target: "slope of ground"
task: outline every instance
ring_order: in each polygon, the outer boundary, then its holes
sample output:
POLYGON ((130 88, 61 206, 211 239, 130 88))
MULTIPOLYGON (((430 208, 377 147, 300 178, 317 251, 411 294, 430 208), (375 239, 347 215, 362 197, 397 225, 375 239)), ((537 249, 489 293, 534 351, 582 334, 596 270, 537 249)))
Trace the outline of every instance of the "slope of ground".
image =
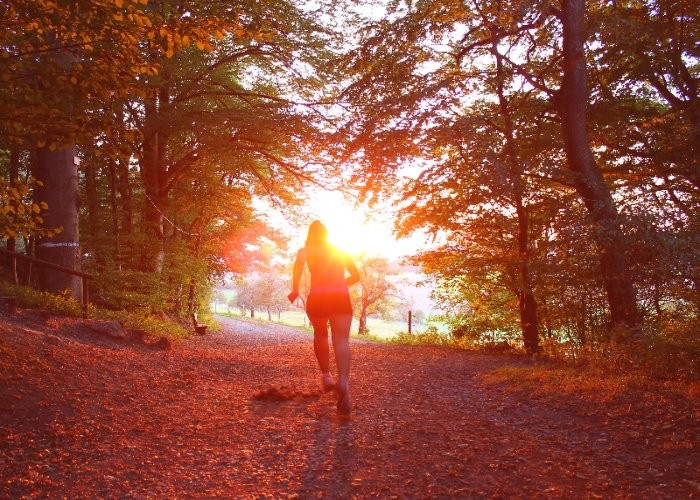
POLYGON ((484 382, 484 375, 502 367, 530 363, 524 358, 490 356, 445 349, 388 345, 353 340, 353 393, 355 408, 351 418, 337 417, 332 393, 321 393, 309 335, 278 325, 263 326, 222 318, 223 330, 177 343, 170 348, 99 336, 74 320, 41 317, 24 311, 12 318, 0 318, 0 498, 43 496, 88 497, 372 497, 686 498, 700 496, 700 416, 692 401, 666 394, 661 408, 658 394, 638 394, 604 404, 579 398, 538 397, 484 382))

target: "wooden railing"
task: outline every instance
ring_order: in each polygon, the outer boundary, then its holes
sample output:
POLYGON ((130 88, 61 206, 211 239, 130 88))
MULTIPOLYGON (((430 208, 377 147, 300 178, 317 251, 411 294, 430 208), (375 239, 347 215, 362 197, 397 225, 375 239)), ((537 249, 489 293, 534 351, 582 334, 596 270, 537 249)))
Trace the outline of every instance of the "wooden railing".
POLYGON ((39 266, 64 272, 81 278, 82 290, 82 296, 83 316, 87 318, 89 301, 89 279, 93 279, 91 275, 46 261, 22 254, 10 251, 6 249, 0 248, 0 254, 9 256, 12 260, 13 269, 16 267, 16 260, 20 260, 32 263, 39 266))

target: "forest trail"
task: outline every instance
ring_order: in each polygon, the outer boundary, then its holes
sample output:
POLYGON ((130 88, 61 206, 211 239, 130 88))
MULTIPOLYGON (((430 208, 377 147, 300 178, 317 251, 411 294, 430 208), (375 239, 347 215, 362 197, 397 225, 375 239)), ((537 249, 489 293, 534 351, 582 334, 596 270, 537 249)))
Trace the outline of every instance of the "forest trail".
POLYGON ((223 330, 183 341, 167 349, 89 335, 76 324, 59 319, 33 319, 21 316, 0 319, 0 498, 44 496, 87 497, 299 497, 564 498, 684 498, 700 496, 700 428, 698 410, 685 400, 660 408, 652 393, 603 404, 583 398, 540 396, 487 382, 485 376, 499 368, 521 366, 532 361, 516 356, 491 356, 447 349, 379 344, 353 340, 352 392, 355 406, 351 419, 337 416, 332 393, 322 393, 309 335, 278 325, 262 325, 221 318, 223 330))

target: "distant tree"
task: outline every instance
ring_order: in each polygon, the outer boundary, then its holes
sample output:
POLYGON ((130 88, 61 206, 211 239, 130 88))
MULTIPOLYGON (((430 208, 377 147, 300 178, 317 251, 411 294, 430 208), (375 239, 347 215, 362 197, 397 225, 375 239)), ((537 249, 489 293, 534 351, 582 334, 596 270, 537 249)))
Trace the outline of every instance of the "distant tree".
POLYGON ((369 315, 383 313, 392 307, 399 296, 399 289, 391 277, 396 277, 397 272, 390 269, 389 263, 387 259, 375 257, 363 257, 357 260, 361 278, 358 286, 352 289, 351 294, 354 300, 355 308, 359 322, 358 333, 363 335, 368 333, 367 320, 369 315))
POLYGON ((287 297, 288 291, 288 287, 286 282, 279 272, 269 271, 265 273, 251 276, 243 280, 243 283, 237 287, 237 296, 236 303, 238 306, 249 310, 252 318, 255 310, 267 312, 268 320, 272 320, 272 312, 279 314, 290 306, 287 297))
POLYGON ((215 290, 213 294, 212 295, 212 300, 214 307, 214 311, 216 314, 217 310, 217 305, 221 303, 222 304, 226 304, 226 296, 223 292, 219 290, 215 290))
POLYGON ((250 311, 250 317, 255 317, 256 299, 253 284, 244 280, 236 286, 236 291, 235 304, 245 312, 246 310, 250 311))
POLYGON ((235 295, 228 300, 226 304, 227 308, 227 312, 230 314, 232 310, 232 308, 237 308, 237 299, 235 295))
POLYGON ((278 313, 278 320, 281 312, 289 307, 289 301, 287 297, 288 293, 288 288, 286 280, 277 272, 271 271, 262 275, 257 279, 256 284, 261 301, 261 308, 265 309, 268 315, 268 320, 272 321, 272 312, 278 313))

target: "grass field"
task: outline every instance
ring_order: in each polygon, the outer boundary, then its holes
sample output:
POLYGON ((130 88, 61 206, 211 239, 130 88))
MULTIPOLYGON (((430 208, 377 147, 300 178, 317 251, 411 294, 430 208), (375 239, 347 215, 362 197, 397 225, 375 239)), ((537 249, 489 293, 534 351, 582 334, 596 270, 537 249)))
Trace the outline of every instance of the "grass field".
MULTIPOLYGON (((396 336, 400 333, 406 333, 408 330, 407 322, 393 321, 388 321, 377 318, 368 318, 369 337, 373 337, 379 340, 385 340, 396 336)), ((306 328, 311 331, 305 312, 301 308, 282 312, 279 318, 277 314, 272 314, 272 321, 283 324, 297 327, 306 328)), ((229 308, 224 304, 231 300, 235 294, 232 290, 224 289, 220 289, 221 297, 224 302, 211 305, 211 311, 220 314, 225 314, 229 312, 229 308)), ((267 313, 262 311, 255 311, 255 320, 268 321, 267 313)), ((418 325, 414 323, 412 331, 415 333, 424 332, 428 326, 424 324, 418 325)), ((353 319, 351 330, 351 334, 356 335, 359 327, 357 319, 353 319)), ((230 312, 232 316, 240 317, 240 311, 236 308, 231 308, 230 312)), ((436 326, 441 333, 445 328, 442 325, 436 324, 431 322, 431 325, 436 326)))
MULTIPOLYGON (((385 340, 394 337, 402 332, 407 332, 407 323, 403 322, 387 321, 376 318, 368 318, 369 336, 381 340, 385 340)), ((304 311, 300 310, 283 311, 279 317, 276 313, 272 315, 272 322, 303 328, 311 330, 308 320, 304 311)), ((228 314, 228 307, 218 304, 215 309, 212 305, 212 312, 219 314, 228 314)), ((268 321, 268 316, 266 312, 255 311, 255 320, 262 321, 268 321)), ((359 325, 357 320, 353 319, 351 330, 352 335, 357 335, 359 325)), ((426 329, 425 325, 418 326, 414 325, 412 330, 416 332, 426 329)), ((235 317, 243 317, 237 310, 232 309, 230 314, 235 317)), ((249 314, 245 315, 249 318, 249 314)))

